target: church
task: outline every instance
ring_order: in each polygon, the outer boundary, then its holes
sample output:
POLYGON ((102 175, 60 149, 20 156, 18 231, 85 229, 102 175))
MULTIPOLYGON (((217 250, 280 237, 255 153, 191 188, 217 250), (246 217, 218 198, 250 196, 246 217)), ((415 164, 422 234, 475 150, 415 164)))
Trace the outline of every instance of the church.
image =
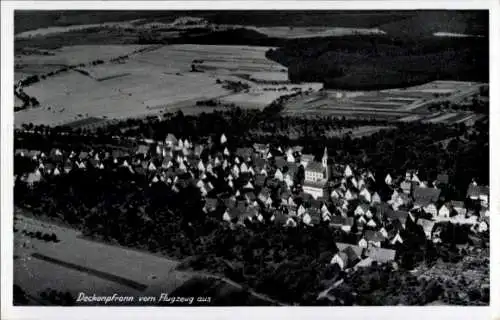
POLYGON ((324 189, 326 185, 329 178, 328 159, 328 152, 325 146, 323 157, 321 162, 313 161, 308 163, 305 169, 305 179, 303 187, 304 192, 312 195, 316 199, 324 196, 324 189))

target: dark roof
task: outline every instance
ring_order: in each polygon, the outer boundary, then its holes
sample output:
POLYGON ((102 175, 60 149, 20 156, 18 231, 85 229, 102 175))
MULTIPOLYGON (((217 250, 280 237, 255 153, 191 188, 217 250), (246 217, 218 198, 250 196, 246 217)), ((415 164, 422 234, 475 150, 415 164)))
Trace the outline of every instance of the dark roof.
POLYGON ((244 213, 240 208, 236 207, 231 207, 233 208, 230 208, 228 213, 231 218, 232 219, 239 218, 244 213))
POLYGON ((288 168, 287 173, 293 178, 297 172, 299 167, 297 163, 287 163, 286 166, 288 168))
POLYGON ((216 210, 218 204, 218 200, 215 198, 207 198, 205 202, 205 206, 207 209, 211 211, 216 210))
POLYGON ((349 246, 347 247, 341 251, 341 252, 345 253, 348 259, 347 264, 348 266, 352 266, 360 257, 352 246, 349 246))
POLYGON ((254 151, 250 148, 237 148, 235 153, 236 153, 237 156, 241 157, 245 160, 250 157, 252 156, 253 152, 254 151))
POLYGON ((371 230, 367 230, 364 234, 364 237, 367 241, 380 242, 384 241, 385 238, 383 236, 380 232, 371 230))
POLYGON ((231 208, 235 207, 236 203, 236 200, 233 198, 226 198, 224 199, 223 200, 224 204, 227 208, 231 208))
POLYGON ((246 192, 245 195, 250 201, 254 201, 256 198, 256 196, 254 192, 250 191, 248 192, 246 192))
POLYGON ((467 197, 478 197, 482 194, 489 194, 489 187, 470 184, 467 191, 467 197))
POLYGON ((432 188, 426 188, 418 187, 414 189, 413 194, 415 201, 426 204, 438 201, 441 191, 440 189, 432 188))
POLYGON ((83 160, 83 159, 87 159, 89 156, 88 152, 86 152, 82 151, 81 153, 80 151, 79 158, 83 160))
POLYGON ((350 247, 353 251, 357 257, 361 256, 363 249, 364 248, 359 247, 359 246, 347 243, 337 242, 336 245, 339 250, 345 252, 345 249, 350 247))
POLYGON ((309 162, 305 170, 308 171, 318 172, 322 173, 324 170, 322 163, 313 161, 314 162, 309 162))
POLYGON ((265 184, 266 176, 261 174, 257 174, 259 175, 256 175, 255 180, 255 185, 258 186, 262 187, 265 184))
POLYGON ((388 211, 386 214, 387 219, 391 220, 399 220, 403 225, 405 224, 408 217, 408 212, 399 210, 397 211, 388 211))
POLYGON ((322 205, 322 202, 319 200, 315 199, 311 199, 310 202, 311 207, 317 209, 321 209, 322 205))
POLYGON ((438 183, 447 184, 449 183, 449 176, 446 174, 438 174, 436 180, 438 183))
POLYGON ((258 158, 254 160, 254 165, 256 169, 260 171, 261 170, 266 167, 266 161, 267 160, 258 158))
POLYGON ((287 165, 287 162, 285 158, 281 156, 277 156, 279 157, 275 157, 275 161, 276 167, 280 169, 287 165))
POLYGON ((288 219, 288 216, 284 214, 275 214, 274 217, 274 223, 282 225, 286 223, 288 219))

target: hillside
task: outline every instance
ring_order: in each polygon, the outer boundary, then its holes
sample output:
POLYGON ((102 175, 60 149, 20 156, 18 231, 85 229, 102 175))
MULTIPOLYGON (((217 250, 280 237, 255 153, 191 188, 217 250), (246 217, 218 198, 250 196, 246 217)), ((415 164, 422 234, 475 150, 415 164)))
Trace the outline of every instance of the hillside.
POLYGON ((355 90, 382 89, 414 85, 436 80, 448 80, 488 82, 489 76, 489 49, 488 40, 484 38, 446 38, 436 37, 416 39, 406 38, 397 39, 387 36, 346 36, 344 37, 297 39, 289 41, 283 46, 268 52, 267 57, 289 67, 289 79, 294 82, 323 82, 327 88, 355 90))
POLYGON ((403 19, 386 23, 378 26, 381 29, 393 36, 409 36, 414 37, 429 36, 437 32, 443 32, 463 34, 478 35, 487 37, 488 33, 488 11, 448 11, 442 10, 440 11, 417 11, 410 17, 403 19))

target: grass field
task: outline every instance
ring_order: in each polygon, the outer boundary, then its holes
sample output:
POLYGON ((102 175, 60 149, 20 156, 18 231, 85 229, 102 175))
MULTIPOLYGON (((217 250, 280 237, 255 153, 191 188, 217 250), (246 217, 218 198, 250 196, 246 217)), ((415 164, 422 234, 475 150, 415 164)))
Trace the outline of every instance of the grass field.
MULTIPOLYGON (((14 227, 18 230, 14 234, 14 284, 19 285, 30 297, 40 298, 40 294, 47 289, 53 289, 62 292, 69 292, 76 298, 80 292, 91 295, 103 296, 117 294, 121 296, 133 296, 136 301, 132 304, 156 305, 159 301, 139 302, 139 296, 150 296, 158 298, 163 293, 167 293, 171 296, 179 295, 200 296, 206 295, 212 298, 212 302, 197 305, 269 305, 275 303, 266 297, 253 292, 246 291, 238 284, 221 277, 203 273, 177 270, 179 262, 157 255, 123 247, 106 244, 82 238, 78 231, 25 215, 17 211, 14 227), (55 233, 60 242, 47 242, 22 234, 23 230, 30 232, 55 233)), ((85 305, 83 302, 76 305, 85 305)))
MULTIPOLYGON (((321 84, 284 85, 262 84, 244 80, 241 76, 274 79, 283 79, 287 74, 282 66, 265 58, 266 47, 187 45, 156 46, 148 50, 139 52, 145 46, 80 46, 54 51, 54 56, 26 56, 19 59, 19 64, 37 61, 42 68, 46 68, 48 63, 72 64, 91 61, 97 59, 110 60, 114 57, 128 53, 136 53, 123 63, 109 62, 95 66, 88 66, 56 75, 24 88, 25 92, 39 101, 41 107, 17 112, 15 119, 16 126, 26 123, 57 125, 89 118, 100 118, 117 119, 141 116, 163 112, 181 110, 195 106, 196 101, 217 98, 224 102, 232 103, 245 108, 263 108, 279 96, 290 93, 293 87, 298 88, 320 90, 321 84), (233 92, 224 88, 220 82, 225 80, 245 82, 251 85, 249 92, 233 92), (206 69, 202 72, 192 72, 192 63, 196 60, 196 71, 206 69)), ((189 113, 208 112, 206 108, 192 108, 189 113)))

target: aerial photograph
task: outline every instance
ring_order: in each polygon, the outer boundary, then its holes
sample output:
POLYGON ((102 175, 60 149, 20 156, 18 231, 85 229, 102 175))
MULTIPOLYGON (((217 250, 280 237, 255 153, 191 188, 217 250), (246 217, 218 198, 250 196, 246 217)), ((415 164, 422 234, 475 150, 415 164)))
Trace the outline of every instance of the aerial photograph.
POLYGON ((490 283, 489 10, 229 10, 155 11, 15 10, 14 15, 14 102, 14 109, 13 214, 13 306, 165 306, 202 307, 228 306, 490 306, 490 283))

